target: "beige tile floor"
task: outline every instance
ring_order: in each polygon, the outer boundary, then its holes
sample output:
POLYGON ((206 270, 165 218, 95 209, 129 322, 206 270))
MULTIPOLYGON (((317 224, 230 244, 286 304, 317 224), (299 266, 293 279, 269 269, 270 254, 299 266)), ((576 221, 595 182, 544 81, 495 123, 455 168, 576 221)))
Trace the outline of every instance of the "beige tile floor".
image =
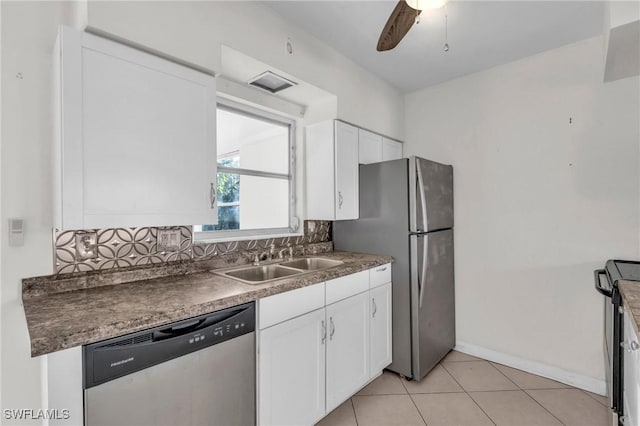
POLYGON ((323 419, 317 426, 373 426, 378 425, 425 426, 492 426, 551 426, 555 425, 576 426, 609 426, 609 417, 606 398, 541 377, 454 351, 452 351, 421 382, 405 381, 395 374, 387 371, 323 419))

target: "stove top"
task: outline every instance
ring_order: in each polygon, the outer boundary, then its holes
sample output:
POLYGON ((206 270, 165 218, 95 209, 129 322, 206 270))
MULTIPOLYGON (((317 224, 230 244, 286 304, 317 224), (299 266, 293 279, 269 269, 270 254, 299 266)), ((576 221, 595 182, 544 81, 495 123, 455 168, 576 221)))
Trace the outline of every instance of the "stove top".
POLYGON ((621 280, 640 281, 640 261, 614 260, 609 260, 606 264, 606 269, 609 280, 613 286, 617 286, 617 281, 621 280))

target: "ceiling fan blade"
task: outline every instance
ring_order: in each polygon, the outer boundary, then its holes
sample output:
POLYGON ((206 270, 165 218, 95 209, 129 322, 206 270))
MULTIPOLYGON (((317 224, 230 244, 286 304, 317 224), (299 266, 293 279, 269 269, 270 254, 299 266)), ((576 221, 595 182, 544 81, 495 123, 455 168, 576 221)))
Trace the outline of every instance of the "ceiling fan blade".
POLYGON ((405 0, 400 0, 392 12, 381 33, 377 46, 377 51, 384 51, 392 49, 397 46, 413 25, 416 18, 421 12, 408 6, 405 0))

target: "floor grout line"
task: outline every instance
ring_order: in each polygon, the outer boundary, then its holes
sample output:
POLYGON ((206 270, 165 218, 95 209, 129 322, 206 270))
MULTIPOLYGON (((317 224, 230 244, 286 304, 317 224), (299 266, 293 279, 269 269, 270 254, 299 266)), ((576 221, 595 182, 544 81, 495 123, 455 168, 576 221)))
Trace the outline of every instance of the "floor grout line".
POLYGON ((425 426, 428 426, 428 424, 422 413, 417 406, 417 405, 411 394, 409 394, 409 397, 411 401, 416 409, 425 426))
POLYGON ((354 398, 357 397, 395 396, 408 395, 425 426, 429 425, 425 417, 418 407, 417 403, 413 396, 420 395, 443 395, 464 393, 473 403, 490 421, 494 425, 498 424, 494 420, 471 395, 477 393, 500 392, 521 392, 538 406, 561 425, 565 426, 567 425, 533 396, 530 392, 543 391, 577 390, 586 395, 588 400, 592 401, 599 406, 608 407, 595 394, 593 395, 584 390, 569 386, 565 388, 544 388, 528 389, 519 385, 490 361, 478 358, 474 360, 450 361, 445 362, 441 361, 438 365, 442 367, 444 371, 459 387, 461 391, 418 392, 411 393, 405 382, 407 379, 394 372, 389 372, 396 380, 400 380, 404 393, 377 393, 365 395, 355 395, 349 400, 354 418, 357 426, 361 425, 356 412, 354 398), (458 363, 478 362, 479 361, 487 362, 510 383, 514 385, 517 389, 469 391, 458 381, 448 369, 447 365, 458 363))
POLYGON ((356 412, 355 407, 353 400, 353 397, 349 399, 353 413, 355 421, 356 421, 356 426, 360 425, 359 424, 358 419, 356 412))
MULTIPOLYGON (((514 384, 518 388, 520 392, 522 392, 526 395, 545 411, 554 418, 562 425, 567 426, 549 410, 545 407, 531 395, 521 386, 519 385, 507 375, 495 366, 493 362, 488 361, 490 365, 510 382, 514 384)), ((518 370, 521 371, 523 370, 518 370)))
POLYGON ((520 386, 516 383, 504 373, 499 369, 493 365, 493 363, 489 361, 487 361, 491 367, 499 373, 515 386, 520 390, 523 390, 521 386, 520 386))
POLYGON ((478 403, 467 391, 462 385, 448 370, 445 366, 441 364, 443 368, 446 372, 458 385, 471 400, 485 415, 490 421, 492 423, 496 426, 497 424, 494 420, 478 403))
MULTIPOLYGON (((353 397, 366 397, 385 396, 396 396, 409 395, 408 391, 407 393, 379 393, 375 394, 359 395, 353 395, 353 397)), ((453 393, 451 392, 445 392, 448 393, 453 393)))
MULTIPOLYGON (((596 401, 602 405, 608 408, 610 408, 608 403, 604 403, 597 398, 589 392, 582 389, 580 389, 581 391, 587 395, 587 396, 596 401)), ((606 396, 602 396, 600 397, 605 397, 606 399, 606 396)), ((600 396, 599 394, 598 396, 600 396)))
POLYGON ((552 413, 538 401, 531 395, 525 390, 522 391, 546 411, 553 417, 557 419, 560 423, 562 425, 566 426, 564 422, 563 422, 557 417, 552 413))

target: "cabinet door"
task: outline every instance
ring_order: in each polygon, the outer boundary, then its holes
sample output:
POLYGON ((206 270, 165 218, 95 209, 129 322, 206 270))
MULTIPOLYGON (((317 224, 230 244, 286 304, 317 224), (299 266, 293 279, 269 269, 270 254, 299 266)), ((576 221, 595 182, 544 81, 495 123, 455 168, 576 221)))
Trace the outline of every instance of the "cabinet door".
POLYGON ((59 43, 62 51, 61 64, 61 118, 60 145, 57 149, 61 198, 56 226, 63 229, 72 229, 218 223, 214 195, 216 176, 216 93, 214 77, 141 51, 86 33, 64 28, 59 43))
POLYGON ((402 149, 403 149, 402 143, 386 138, 382 138, 382 160, 380 161, 385 161, 398 159, 402 158, 403 153, 402 149))
POLYGON ((364 292, 328 306, 326 311, 328 326, 327 365, 326 378, 327 412, 331 411, 351 396, 369 380, 369 292, 364 292))
POLYGON ((358 175, 358 128, 341 122, 335 122, 335 180, 336 186, 335 197, 336 209, 335 220, 357 219, 359 208, 358 175))
POLYGON ((359 139, 358 138, 359 162, 361 164, 368 164, 382 161, 382 143, 383 139, 382 136, 378 135, 363 129, 358 129, 359 139))
POLYGON ((325 415, 325 341, 326 337, 325 318, 325 309, 323 308, 260 331, 259 350, 259 379, 258 412, 260 425, 312 425, 325 415))
POLYGON ((370 377, 372 378, 377 375, 392 362, 392 294, 391 283, 387 283, 370 291, 371 310, 370 321, 370 377))
POLYGON ((628 315, 631 315, 625 311, 629 308, 625 309, 623 326, 624 328, 624 361, 623 368, 624 388, 623 393, 625 424, 637 425, 640 420, 640 351, 637 346, 640 342, 636 334, 628 315))

